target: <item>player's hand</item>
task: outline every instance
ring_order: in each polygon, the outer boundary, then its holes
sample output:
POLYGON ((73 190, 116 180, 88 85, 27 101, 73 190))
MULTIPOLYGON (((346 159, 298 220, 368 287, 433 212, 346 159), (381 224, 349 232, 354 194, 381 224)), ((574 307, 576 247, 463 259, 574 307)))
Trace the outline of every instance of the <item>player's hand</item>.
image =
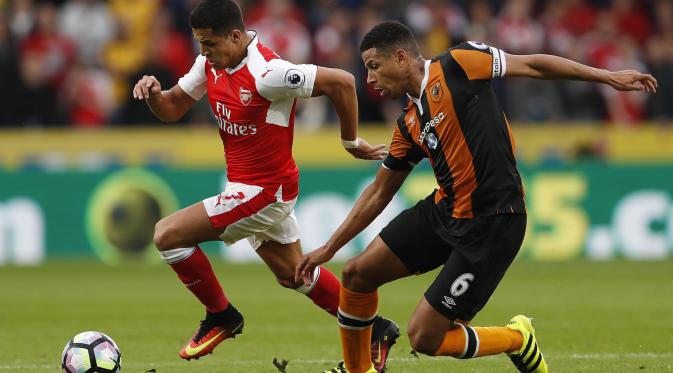
POLYGON ((144 77, 137 82, 133 89, 133 95, 134 99, 142 100, 150 98, 152 96, 161 92, 161 86, 158 80, 153 76, 149 76, 145 75, 144 77))
POLYGON ((329 261, 334 256, 335 252, 327 248, 327 246, 323 246, 303 256, 295 271, 295 283, 302 282, 309 287, 313 280, 313 274, 316 267, 329 261))
POLYGON ((644 74, 634 70, 624 70, 610 73, 608 84, 609 84, 614 88, 621 91, 642 91, 655 93, 658 86, 657 80, 651 74, 644 74))
POLYGON ((387 154, 386 145, 384 144, 380 144, 372 146, 362 138, 358 138, 358 147, 354 148, 347 148, 346 150, 354 157, 359 159, 372 160, 383 160, 387 154))

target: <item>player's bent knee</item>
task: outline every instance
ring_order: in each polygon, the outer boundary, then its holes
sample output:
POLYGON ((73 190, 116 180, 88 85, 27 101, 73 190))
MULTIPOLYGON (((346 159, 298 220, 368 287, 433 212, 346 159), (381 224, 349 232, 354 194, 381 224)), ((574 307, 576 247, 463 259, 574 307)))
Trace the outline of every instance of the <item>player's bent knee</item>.
POLYGON ((430 331, 426 328, 418 327, 414 327, 410 324, 407 332, 410 342, 411 346, 413 350, 427 355, 433 356, 438 349, 441 343, 441 338, 437 338, 436 333, 430 331))
POLYGON ((360 266, 356 260, 349 260, 344 267, 342 271, 342 285, 350 290, 358 290, 357 287, 363 282, 363 278, 360 266))
POLYGON ((175 238, 175 232, 170 228, 170 224, 165 221, 165 219, 161 219, 155 226, 155 228, 153 240, 155 245, 159 251, 171 250, 172 249, 177 248, 175 238))

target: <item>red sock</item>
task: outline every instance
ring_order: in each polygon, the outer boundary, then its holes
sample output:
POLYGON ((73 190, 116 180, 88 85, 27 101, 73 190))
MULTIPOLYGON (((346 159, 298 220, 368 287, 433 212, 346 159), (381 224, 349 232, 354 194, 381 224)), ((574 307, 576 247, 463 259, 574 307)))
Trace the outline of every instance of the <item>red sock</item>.
POLYGON ((310 287, 302 286, 296 290, 303 293, 317 305, 325 310, 334 316, 336 316, 339 304, 340 283, 337 277, 327 269, 321 266, 322 267, 317 267, 314 273, 314 282, 310 287))
POLYGON ((184 284, 200 301, 206 308, 208 312, 217 312, 225 310, 229 304, 228 298, 226 298, 207 257, 200 248, 197 246, 193 248, 170 250, 172 257, 168 258, 169 252, 162 252, 162 256, 170 265, 184 284))

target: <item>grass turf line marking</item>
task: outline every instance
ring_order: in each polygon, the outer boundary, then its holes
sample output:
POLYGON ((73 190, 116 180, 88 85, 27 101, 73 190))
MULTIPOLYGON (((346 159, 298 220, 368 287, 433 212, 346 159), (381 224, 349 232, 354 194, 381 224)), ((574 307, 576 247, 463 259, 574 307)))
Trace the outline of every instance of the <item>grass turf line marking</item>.
MULTIPOLYGON (((549 355, 549 357, 555 360, 562 359, 609 360, 627 358, 649 358, 653 359, 664 358, 673 358, 673 353, 628 353, 624 354, 614 353, 574 354, 549 355)), ((0 366, 0 370, 11 369, 51 369, 61 364, 4 364, 0 366)), ((213 361, 213 365, 229 364, 234 365, 243 365, 247 364, 264 365, 271 364, 271 358, 264 360, 249 360, 213 361)), ((174 362, 150 363, 129 363, 124 365, 124 367, 167 367, 180 366, 186 363, 178 360, 174 362)), ((290 359, 290 364, 324 364, 335 363, 334 359, 290 359)), ((417 358, 390 357, 387 361, 398 362, 404 362, 417 361, 417 358)))

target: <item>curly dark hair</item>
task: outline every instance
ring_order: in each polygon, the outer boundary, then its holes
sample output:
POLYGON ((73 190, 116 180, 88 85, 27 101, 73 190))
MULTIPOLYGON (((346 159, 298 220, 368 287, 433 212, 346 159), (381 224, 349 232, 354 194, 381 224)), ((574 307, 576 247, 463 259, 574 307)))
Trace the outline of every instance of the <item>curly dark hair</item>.
POLYGON ((372 28, 364 37, 360 46, 360 53, 369 49, 374 48, 385 53, 391 53, 398 49, 403 49, 415 57, 420 56, 420 49, 412 32, 406 25, 396 21, 385 21, 372 28))

